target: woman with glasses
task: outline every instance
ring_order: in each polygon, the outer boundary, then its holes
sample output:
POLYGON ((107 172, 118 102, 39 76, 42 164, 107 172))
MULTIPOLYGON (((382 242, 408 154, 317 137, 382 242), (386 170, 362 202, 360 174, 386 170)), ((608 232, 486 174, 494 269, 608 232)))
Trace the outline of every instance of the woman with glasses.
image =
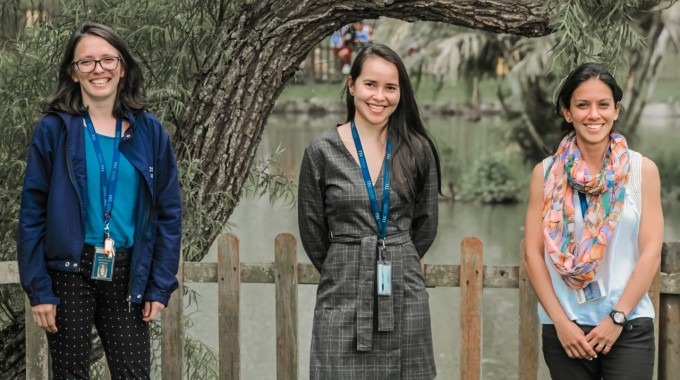
POLYGON ((150 375, 150 351, 149 322, 156 320, 175 289, 181 242, 181 202, 176 163, 168 134, 157 119, 145 111, 142 72, 130 53, 124 40, 108 26, 86 22, 71 35, 60 65, 57 89, 46 101, 45 114, 36 127, 29 150, 21 205, 18 238, 18 258, 21 283, 31 303, 34 321, 47 332, 54 379, 89 378, 91 327, 95 326, 103 344, 112 379, 148 379, 150 375))

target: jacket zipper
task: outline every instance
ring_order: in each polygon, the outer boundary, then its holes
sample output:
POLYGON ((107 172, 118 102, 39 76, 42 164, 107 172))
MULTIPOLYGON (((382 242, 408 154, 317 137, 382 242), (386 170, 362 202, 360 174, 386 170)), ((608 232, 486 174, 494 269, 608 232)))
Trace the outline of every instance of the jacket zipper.
MULTIPOLYGON (((145 228, 148 223, 149 211, 150 206, 153 202, 145 202, 145 208, 143 221, 141 229, 137 229, 137 231, 141 231, 140 236, 140 242, 134 245, 142 246, 144 242, 143 240, 144 232, 145 228)), ((133 289, 133 285, 135 280, 136 275, 138 258, 139 254, 134 254, 134 249, 133 254, 131 265, 130 278, 128 285, 129 289, 133 289)), ((132 295, 129 291, 127 302, 128 301, 129 312, 131 312, 132 295)), ((144 186, 150 194, 150 190, 146 184, 145 174, 141 173, 145 186, 144 186)), ((131 139, 133 137, 129 137, 120 142, 126 141, 131 139)), ((129 127, 132 128, 132 125, 129 127)))
MULTIPOLYGON (((135 254, 133 249, 133 256, 131 266, 131 271, 130 275, 129 288, 132 289, 133 287, 137 266, 137 262, 139 259, 139 254, 135 254)), ((148 222, 149 211, 149 207, 150 202, 145 202, 146 204, 143 222, 140 236, 141 241, 139 242, 139 246, 142 246, 144 242, 143 238, 145 229, 148 222)), ((128 299, 129 313, 131 310, 131 304, 132 294, 128 294, 128 299)))

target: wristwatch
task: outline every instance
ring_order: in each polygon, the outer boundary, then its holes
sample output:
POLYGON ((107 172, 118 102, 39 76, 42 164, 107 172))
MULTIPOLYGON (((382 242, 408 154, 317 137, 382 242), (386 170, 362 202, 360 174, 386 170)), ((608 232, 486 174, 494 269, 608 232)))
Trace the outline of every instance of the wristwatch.
POLYGON ((623 326, 624 324, 627 320, 626 316, 623 312, 615 310, 612 310, 609 315, 612 319, 615 324, 623 326))

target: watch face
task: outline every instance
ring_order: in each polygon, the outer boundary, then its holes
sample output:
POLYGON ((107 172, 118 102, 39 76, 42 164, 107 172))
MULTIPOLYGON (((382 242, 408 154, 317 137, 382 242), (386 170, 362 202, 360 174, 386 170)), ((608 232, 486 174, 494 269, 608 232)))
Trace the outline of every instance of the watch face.
POLYGON ((617 312, 613 314, 614 321, 619 324, 624 322, 625 321, 625 317, 623 313, 619 312, 617 312))

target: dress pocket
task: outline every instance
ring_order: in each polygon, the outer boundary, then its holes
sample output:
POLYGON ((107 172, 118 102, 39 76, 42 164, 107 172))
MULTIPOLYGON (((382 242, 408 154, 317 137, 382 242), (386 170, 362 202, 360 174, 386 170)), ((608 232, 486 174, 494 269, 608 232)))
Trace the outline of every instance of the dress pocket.
POLYGON ((316 309, 314 313, 314 321, 312 335, 312 355, 328 355, 331 351, 337 353, 338 349, 342 352, 347 352, 352 349, 352 343, 356 348, 356 310, 347 308, 338 308, 322 307, 316 309))

